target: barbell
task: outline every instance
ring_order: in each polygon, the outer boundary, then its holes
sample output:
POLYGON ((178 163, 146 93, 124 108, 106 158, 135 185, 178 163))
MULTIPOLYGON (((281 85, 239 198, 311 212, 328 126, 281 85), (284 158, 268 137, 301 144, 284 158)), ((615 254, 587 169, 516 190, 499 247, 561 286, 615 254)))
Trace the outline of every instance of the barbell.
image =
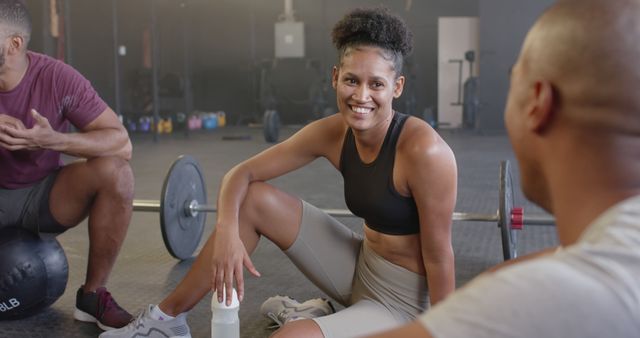
MULTIPOLYGON (((198 163, 192 156, 182 155, 171 165, 163 184, 160 200, 141 200, 137 199, 133 201, 133 211, 159 212, 162 236, 166 247, 172 256, 179 259, 185 259, 191 257, 199 244, 201 240, 206 220, 206 213, 218 211, 215 206, 207 204, 207 195, 203 172, 198 163)), ((522 229, 524 225, 555 225, 554 219, 547 216, 525 216, 522 208, 514 207, 514 194, 509 160, 500 162, 499 181, 499 201, 498 210, 493 214, 454 212, 452 216, 452 221, 496 222, 500 230, 502 243, 503 257, 507 260, 517 257, 517 231, 522 229)), ((322 209, 328 214, 335 217, 357 217, 349 211, 344 209, 322 209)))

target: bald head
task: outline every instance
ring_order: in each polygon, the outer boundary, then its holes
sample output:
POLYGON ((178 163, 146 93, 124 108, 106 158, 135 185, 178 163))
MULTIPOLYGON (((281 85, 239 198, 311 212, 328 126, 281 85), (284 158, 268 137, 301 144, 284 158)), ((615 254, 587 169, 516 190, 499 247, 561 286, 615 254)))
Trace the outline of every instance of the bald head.
POLYGON ((558 105, 571 120, 593 126, 611 127, 620 132, 640 133, 640 0, 560 0, 540 17, 527 36, 520 56, 519 63, 525 77, 532 81, 545 80, 551 82, 558 96, 558 105))

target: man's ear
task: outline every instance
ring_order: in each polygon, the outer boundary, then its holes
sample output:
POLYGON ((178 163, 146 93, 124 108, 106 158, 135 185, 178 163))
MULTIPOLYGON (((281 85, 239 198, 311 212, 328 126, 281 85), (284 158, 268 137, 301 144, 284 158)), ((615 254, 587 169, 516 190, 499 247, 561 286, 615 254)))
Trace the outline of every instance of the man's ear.
POLYGON ((394 98, 396 98, 400 97, 403 91, 404 86, 405 82, 405 78, 404 76, 400 76, 395 80, 394 85, 394 98))
POLYGON ((8 52, 11 54, 16 54, 22 52, 25 46, 25 39, 20 35, 14 35, 9 38, 9 45, 8 52))
POLYGON ((338 70, 337 66, 333 66, 332 71, 332 85, 333 89, 335 89, 337 88, 338 74, 338 70))
POLYGON ((556 93, 552 84, 547 81, 537 81, 532 88, 533 92, 533 96, 527 112, 527 124, 530 129, 536 132, 542 132, 551 122, 555 112, 555 108, 558 98, 556 97, 556 93))

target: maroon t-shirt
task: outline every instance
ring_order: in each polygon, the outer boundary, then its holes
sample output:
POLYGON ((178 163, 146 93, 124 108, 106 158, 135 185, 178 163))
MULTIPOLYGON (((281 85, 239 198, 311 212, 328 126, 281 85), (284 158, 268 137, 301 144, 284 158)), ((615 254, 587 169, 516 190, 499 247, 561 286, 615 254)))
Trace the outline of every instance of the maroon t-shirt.
MULTIPOLYGON (((21 82, 13 90, 5 92, 0 91, 0 114, 6 114, 20 119, 28 129, 34 126, 34 120, 30 113, 30 109, 35 109, 40 114, 48 119, 53 129, 60 132, 68 132, 69 122, 78 129, 82 129, 104 112, 107 106, 92 87, 89 81, 73 68, 60 61, 39 53, 28 52, 29 66, 21 82)), ((62 165, 59 152, 48 150, 31 150, 9 151, 0 146, 0 188, 15 189, 29 186, 37 182, 62 165)))

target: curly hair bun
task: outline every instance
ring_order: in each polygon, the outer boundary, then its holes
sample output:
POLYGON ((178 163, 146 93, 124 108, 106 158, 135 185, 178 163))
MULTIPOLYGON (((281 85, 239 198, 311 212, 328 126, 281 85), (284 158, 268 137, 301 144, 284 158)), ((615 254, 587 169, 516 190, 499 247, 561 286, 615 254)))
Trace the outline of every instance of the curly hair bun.
POLYGON ((387 8, 380 7, 370 9, 360 8, 353 10, 345 15, 334 27, 332 33, 332 40, 337 49, 341 50, 346 47, 356 45, 371 45, 380 47, 401 54, 404 58, 411 53, 413 42, 413 35, 403 20, 399 17, 391 13, 387 8))

